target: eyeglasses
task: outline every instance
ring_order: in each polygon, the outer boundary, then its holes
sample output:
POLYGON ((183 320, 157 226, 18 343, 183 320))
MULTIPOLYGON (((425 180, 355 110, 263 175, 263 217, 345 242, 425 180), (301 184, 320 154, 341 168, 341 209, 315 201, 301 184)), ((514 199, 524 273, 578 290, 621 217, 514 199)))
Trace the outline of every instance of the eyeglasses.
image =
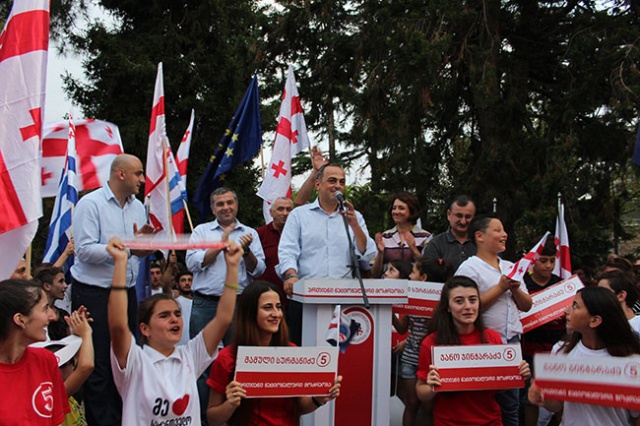
POLYGON ((454 216, 458 219, 465 219, 468 221, 472 219, 473 217, 473 215, 469 214, 465 215, 461 213, 455 213, 454 216))

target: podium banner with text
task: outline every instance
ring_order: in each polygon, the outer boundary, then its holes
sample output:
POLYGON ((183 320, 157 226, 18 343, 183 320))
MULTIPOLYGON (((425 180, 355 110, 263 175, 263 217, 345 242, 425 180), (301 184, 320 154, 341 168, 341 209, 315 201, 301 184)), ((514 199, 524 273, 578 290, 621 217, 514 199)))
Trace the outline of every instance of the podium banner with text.
POLYGON ((432 362, 438 369, 442 386, 436 388, 437 392, 520 388, 524 387, 524 380, 520 374, 519 367, 522 360, 521 348, 519 344, 509 344, 505 345, 492 345, 436 346, 432 347, 432 362))
POLYGON ((408 315, 431 318, 439 302, 444 283, 428 282, 409 281, 407 288, 408 303, 404 304, 393 305, 393 312, 408 315))
POLYGON ((572 358, 560 355, 536 354, 534 358, 535 384, 541 388, 545 398, 552 400, 560 400, 581 403, 624 408, 632 410, 640 410, 640 356, 624 357, 589 358, 572 358))
POLYGON ((565 310, 572 302, 578 289, 585 287, 576 274, 566 280, 562 281, 551 286, 542 291, 536 293, 531 296, 533 301, 532 308, 527 312, 520 312, 520 319, 523 326, 523 334, 544 324, 548 323, 563 316, 565 310))
POLYGON ((235 380, 241 383, 246 392, 247 398, 272 397, 313 396, 328 395, 337 375, 339 351, 337 347, 324 346, 320 347, 275 347, 239 346, 237 354, 235 380))

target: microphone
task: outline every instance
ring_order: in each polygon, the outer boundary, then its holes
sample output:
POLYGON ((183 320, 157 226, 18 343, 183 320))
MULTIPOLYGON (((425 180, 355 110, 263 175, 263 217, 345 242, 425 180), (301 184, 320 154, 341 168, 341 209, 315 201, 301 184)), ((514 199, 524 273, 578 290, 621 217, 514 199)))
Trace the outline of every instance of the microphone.
POLYGON ((338 201, 340 210, 344 210, 345 206, 345 200, 344 196, 341 191, 335 191, 334 193, 335 197, 338 201))

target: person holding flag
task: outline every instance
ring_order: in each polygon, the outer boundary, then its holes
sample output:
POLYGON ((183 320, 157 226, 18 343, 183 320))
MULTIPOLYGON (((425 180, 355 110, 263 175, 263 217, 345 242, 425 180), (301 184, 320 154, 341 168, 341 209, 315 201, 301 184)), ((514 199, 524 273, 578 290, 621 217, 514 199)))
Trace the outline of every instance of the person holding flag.
MULTIPOLYGON (((471 257, 461 264, 455 275, 468 277, 477 283, 480 293, 480 303, 483 307, 482 318, 487 328, 493 329, 499 333, 504 343, 518 343, 523 329, 519 316, 520 311, 527 312, 532 306, 532 300, 525 285, 522 281, 510 279, 507 276, 513 264, 500 258, 499 254, 505 251, 506 247, 507 235, 500 220, 487 216, 478 216, 471 222, 469 232, 472 239, 477 248, 477 254, 471 257)), ((510 389, 497 394, 496 398, 502 410, 503 422, 505 426, 517 426, 519 422, 519 389, 510 389)))

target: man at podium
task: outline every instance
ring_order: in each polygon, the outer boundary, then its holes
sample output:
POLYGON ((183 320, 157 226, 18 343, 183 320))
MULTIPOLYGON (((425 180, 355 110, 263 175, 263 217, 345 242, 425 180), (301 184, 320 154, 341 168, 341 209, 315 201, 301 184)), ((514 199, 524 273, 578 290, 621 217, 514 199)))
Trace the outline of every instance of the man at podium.
MULTIPOLYGON (((284 281, 284 291, 290 297, 293 292, 293 284, 301 278, 351 278, 349 245, 342 216, 346 215, 349 231, 349 238, 354 246, 356 254, 363 261, 369 262, 376 254, 375 241, 370 237, 363 217, 349 201, 340 201, 346 184, 344 168, 336 164, 328 163, 319 169, 315 185, 319 195, 314 202, 294 209, 289 216, 283 229, 278 251, 280 264, 275 268, 284 281)), ((300 303, 291 300, 287 313, 287 322, 290 334, 290 340, 296 344, 301 346, 302 323, 302 307, 300 303)))

